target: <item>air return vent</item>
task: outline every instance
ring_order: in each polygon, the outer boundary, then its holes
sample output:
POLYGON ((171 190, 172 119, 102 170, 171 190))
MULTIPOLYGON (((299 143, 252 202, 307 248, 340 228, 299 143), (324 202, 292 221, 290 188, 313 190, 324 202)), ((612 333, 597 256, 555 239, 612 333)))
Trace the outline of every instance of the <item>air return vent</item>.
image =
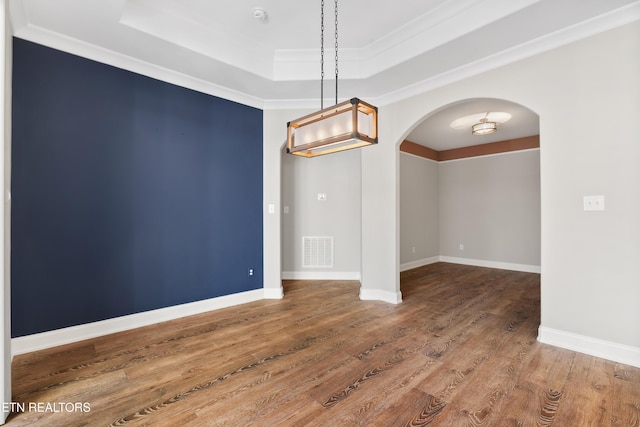
POLYGON ((333 236, 303 236, 303 267, 309 267, 313 268, 322 267, 333 267, 333 236))

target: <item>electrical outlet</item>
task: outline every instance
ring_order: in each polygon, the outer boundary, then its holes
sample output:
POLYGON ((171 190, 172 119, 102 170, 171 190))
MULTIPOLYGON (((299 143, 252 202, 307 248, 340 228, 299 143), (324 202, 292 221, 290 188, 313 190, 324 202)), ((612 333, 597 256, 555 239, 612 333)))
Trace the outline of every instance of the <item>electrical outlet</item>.
POLYGON ((464 250, 464 245, 465 244, 461 243, 459 245, 459 250, 462 250, 460 251, 464 250))
POLYGON ((253 276, 254 272, 252 268, 249 268, 248 271, 248 276, 253 276))
POLYGON ((584 211, 605 211, 605 201, 603 195, 597 195, 595 196, 583 196, 583 207, 584 211))

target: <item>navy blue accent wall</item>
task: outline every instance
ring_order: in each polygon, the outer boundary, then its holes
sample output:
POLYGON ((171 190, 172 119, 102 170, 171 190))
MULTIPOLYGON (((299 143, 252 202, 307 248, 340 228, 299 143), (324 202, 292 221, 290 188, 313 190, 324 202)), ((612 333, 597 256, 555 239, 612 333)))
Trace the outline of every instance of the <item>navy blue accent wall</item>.
POLYGON ((262 194, 262 110, 224 100, 14 38, 13 79, 11 258, 12 337, 16 337, 259 288, 263 287, 262 194))

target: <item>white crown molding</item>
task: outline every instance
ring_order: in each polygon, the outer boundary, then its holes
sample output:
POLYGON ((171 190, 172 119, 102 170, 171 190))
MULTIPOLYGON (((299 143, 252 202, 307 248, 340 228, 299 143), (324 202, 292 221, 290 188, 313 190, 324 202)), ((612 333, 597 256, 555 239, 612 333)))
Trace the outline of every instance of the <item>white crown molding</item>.
POLYGON ((387 37, 378 41, 364 49, 360 56, 365 60, 358 65, 363 70, 369 70, 368 74, 362 77, 370 77, 393 67, 472 32, 520 10, 539 2, 541 0, 491 0, 487 1, 447 2, 435 9, 436 14, 426 13, 387 37), (434 16, 438 17, 437 21, 434 16))
POLYGON ((542 343, 551 345, 601 358, 628 365, 640 368, 640 348, 626 345, 604 340, 551 328, 540 326, 538 333, 538 341, 542 343))
POLYGON ((371 100, 378 106, 389 104, 454 83, 461 80, 543 53, 635 21, 640 20, 640 0, 631 4, 563 29, 467 64, 457 68, 410 85, 371 100))
POLYGON ((20 6, 14 12, 14 36, 29 41, 122 69, 207 94, 240 103, 260 109, 264 109, 264 100, 246 93, 227 88, 183 73, 153 64, 73 38, 32 25, 27 23, 26 9, 18 2, 20 6))
MULTIPOLYGON (((29 18, 25 3, 18 0, 11 0, 12 22, 15 36, 37 43, 120 68, 201 92, 262 109, 318 109, 319 99, 283 99, 263 98, 219 85, 125 55, 40 28, 29 23, 29 18)), ((367 101, 379 106, 391 104, 500 67, 565 45, 593 35, 636 21, 640 19, 640 0, 628 5, 569 27, 435 76, 427 78, 417 83, 405 86, 391 92, 374 97, 366 97, 367 101)), ((276 86, 279 81, 272 81, 276 86)))
MULTIPOLYGON (((454 2, 445 2, 362 48, 339 48, 340 77, 347 79, 365 79, 396 66, 408 60, 540 1, 540 0, 461 0, 454 2)), ((308 80, 318 79, 319 49, 276 49, 273 56, 273 76, 275 81, 308 80)), ((334 49, 325 49, 325 70, 333 70, 335 66, 334 49)))
POLYGON ((126 0, 119 22, 124 25, 163 40, 225 63, 273 81, 273 53, 255 41, 247 39, 242 32, 235 32, 232 36, 215 26, 206 26, 183 15, 181 8, 167 11, 163 9, 161 3, 150 0, 139 0, 134 2, 126 0), (211 43, 216 40, 224 40, 224 43, 211 43))
POLYGON ((271 99, 265 100, 263 105, 265 110, 319 110, 320 102, 319 98, 315 99, 271 99))
MULTIPOLYGON (((244 36, 240 30, 230 34, 214 26, 206 26, 184 14, 184 8, 165 9, 162 3, 151 0, 126 1, 121 14, 120 23, 157 38, 205 55, 261 77, 275 81, 296 81, 317 80, 319 49, 272 49, 244 36), (225 40, 225 43, 211 43, 210 40, 225 40)), ((444 2, 402 26, 361 48, 340 48, 340 64, 341 76, 346 79, 365 79, 493 22, 540 1, 536 0, 459 0, 455 2, 444 2)), ((327 69, 334 69, 334 50, 326 49, 327 69)))
MULTIPOLYGON (((597 34, 640 20, 640 0, 626 6, 575 25, 528 42, 446 72, 403 87, 399 89, 377 97, 367 98, 367 101, 379 106, 388 105, 424 93, 437 89, 474 76, 566 45, 597 34)), ((265 108, 272 109, 307 108, 317 108, 318 100, 286 100, 270 99, 265 101, 265 108)))

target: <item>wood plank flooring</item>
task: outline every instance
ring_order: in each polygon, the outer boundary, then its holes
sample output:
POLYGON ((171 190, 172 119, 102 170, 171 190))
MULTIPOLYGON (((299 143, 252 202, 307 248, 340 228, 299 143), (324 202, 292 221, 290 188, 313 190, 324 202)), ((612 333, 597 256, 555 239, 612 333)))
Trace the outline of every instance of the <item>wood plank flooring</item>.
POLYGON ((265 300, 19 356, 13 362, 13 401, 25 404, 26 411, 11 414, 7 426, 307 426, 640 426, 640 369, 537 343, 540 309, 539 275, 442 263, 437 263, 402 273, 401 282, 404 303, 397 305, 359 300, 359 283, 343 281, 284 281, 284 300, 265 300), (86 403, 82 410, 68 412, 69 405, 29 411, 29 404, 86 403))

